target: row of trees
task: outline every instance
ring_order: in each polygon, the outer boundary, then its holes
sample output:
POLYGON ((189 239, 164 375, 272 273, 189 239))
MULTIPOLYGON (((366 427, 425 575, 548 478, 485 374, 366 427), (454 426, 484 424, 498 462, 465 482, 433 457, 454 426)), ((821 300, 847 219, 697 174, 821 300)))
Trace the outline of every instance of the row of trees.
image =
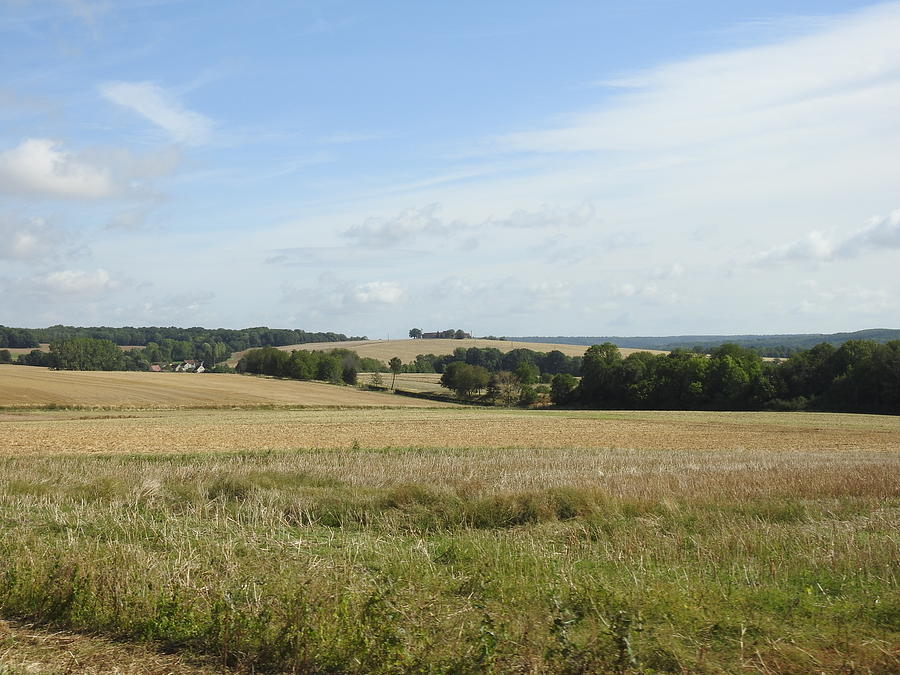
POLYGON ((608 343, 589 347, 582 361, 582 379, 578 386, 554 396, 554 402, 604 408, 698 409, 781 409, 900 413, 900 340, 884 344, 855 340, 846 342, 839 348, 824 343, 796 354, 782 362, 764 362, 757 352, 732 344, 721 345, 707 357, 679 349, 661 356, 639 351, 623 359, 615 345, 608 343))
MULTIPOLYGON (((472 337, 472 335, 461 329, 447 329, 449 330, 437 331, 432 337, 447 339, 467 339, 472 337)), ((415 339, 419 339, 423 338, 424 334, 422 330, 418 328, 413 328, 409 330, 409 337, 415 339)))
POLYGON ((77 327, 57 325, 46 328, 32 329, 0 327, 0 347, 37 347, 39 343, 47 343, 75 338, 88 338, 108 340, 120 346, 130 345, 149 346, 151 342, 160 345, 167 341, 198 343, 223 343, 232 351, 241 351, 249 348, 307 343, 365 339, 364 337, 349 337, 341 333, 325 332, 311 332, 289 329, 273 329, 266 327, 258 327, 239 329, 210 329, 199 327, 184 328, 176 327, 77 327))
POLYGON ((536 368, 539 376, 544 374, 553 375, 560 373, 579 374, 581 366, 581 357, 569 357, 556 349, 545 353, 522 348, 503 353, 497 348, 459 347, 450 355, 419 354, 414 361, 403 366, 404 372, 430 373, 444 373, 447 366, 455 362, 461 362, 473 366, 480 366, 490 372, 515 371, 521 364, 525 363, 536 368))
MULTIPOLYGON (((143 350, 134 350, 124 351, 110 341, 90 338, 73 338, 51 342, 49 352, 36 349, 26 354, 20 355, 14 363, 25 366, 47 367, 62 370, 98 370, 107 371, 120 370, 147 371, 150 364, 143 355, 143 350)), ((12 362, 9 350, 0 350, 0 363, 8 363, 12 362)))
MULTIPOLYGON (((529 362, 521 362, 514 371, 505 371, 491 372, 482 366, 468 364, 459 360, 448 364, 441 377, 441 385, 454 391, 459 398, 468 399, 478 396, 485 402, 510 406, 515 405, 530 405, 537 400, 540 392, 536 385, 539 380, 538 368, 529 362)), ((571 375, 563 375, 575 381, 571 375)))
POLYGON ((323 351, 294 350, 289 353, 272 347, 265 347, 248 351, 240 360, 236 367, 238 373, 259 374, 301 380, 318 380, 339 383, 356 384, 358 372, 383 372, 387 370, 386 366, 376 359, 362 358, 353 351, 342 349, 323 351))

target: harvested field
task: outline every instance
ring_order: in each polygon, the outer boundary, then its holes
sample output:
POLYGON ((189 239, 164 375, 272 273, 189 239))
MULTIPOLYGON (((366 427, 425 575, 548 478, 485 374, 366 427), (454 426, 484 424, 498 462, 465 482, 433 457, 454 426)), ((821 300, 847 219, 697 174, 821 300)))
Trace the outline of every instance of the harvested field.
POLYGON ((897 531, 900 526, 900 417, 804 414, 510 411, 451 408, 443 410, 195 410, 119 412, 28 411, 2 413, 0 427, 0 615, 54 625, 54 630, 0 624, 0 663, 103 673, 116 657, 129 673, 190 672, 199 655, 225 672, 666 672, 893 673, 900 668, 897 531), (133 646, 102 640, 103 634, 136 641, 133 646), (86 640, 58 628, 91 633, 86 640))
POLYGON ((77 371, 55 371, 44 368, 0 365, 0 407, 65 406, 144 408, 291 405, 296 406, 364 406, 439 407, 448 404, 408 398, 321 383, 224 374, 77 371))
POLYGON ((0 623, 0 666, 44 672, 199 672, 211 662, 219 672, 513 672, 894 673, 900 671, 900 546, 900 417, 801 413, 760 413, 537 411, 449 407, 441 409, 8 410, 0 413, 0 617, 39 624, 0 623))
MULTIPOLYGON (((395 382, 393 373, 381 373, 381 377, 383 382, 383 386, 389 386, 393 383, 396 389, 401 390, 420 393, 442 393, 446 394, 450 392, 440 384, 441 374, 435 373, 403 373, 397 374, 395 382)), ((364 384, 368 383, 373 374, 370 373, 359 373, 359 382, 364 384)))
MULTIPOLYGON (((458 348, 495 348, 505 353, 514 349, 524 348, 539 352, 548 352, 557 350, 568 356, 583 356, 587 346, 538 343, 532 343, 497 340, 469 339, 460 340, 450 339, 407 339, 405 340, 377 340, 311 343, 283 346, 278 348, 285 351, 304 350, 323 351, 336 348, 345 348, 357 352, 360 356, 378 359, 386 362, 393 357, 399 357, 405 364, 414 361, 417 355, 430 353, 438 355, 451 354, 458 348)), ((656 350, 619 349, 623 357, 638 351, 649 351, 655 353, 666 353, 656 350)), ((236 364, 244 352, 236 352, 228 362, 232 365, 236 364)))
MULTIPOLYGON (((346 449, 356 444, 366 448, 499 449, 636 449, 644 451, 672 451, 783 454, 798 453, 820 454, 850 452, 858 454, 900 453, 900 417, 791 413, 594 412, 525 411, 450 407, 439 410, 239 410, 140 412, 124 415, 73 412, 7 413, 0 421, 3 454, 106 452, 153 453, 187 453, 238 450, 346 449)), ((399 396, 372 394, 379 401, 407 400, 399 396)))

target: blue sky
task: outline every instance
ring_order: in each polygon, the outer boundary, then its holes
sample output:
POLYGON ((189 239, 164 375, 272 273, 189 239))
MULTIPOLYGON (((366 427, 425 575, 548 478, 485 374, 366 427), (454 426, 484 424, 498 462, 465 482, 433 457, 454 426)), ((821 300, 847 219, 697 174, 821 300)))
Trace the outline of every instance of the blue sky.
POLYGON ((837 2, 348 2, 260 3, 129 1, 0 2, 0 324, 32 327, 53 324, 271 326, 400 337, 410 328, 463 327, 479 334, 599 335, 812 332, 898 326, 900 240, 900 3, 837 2))

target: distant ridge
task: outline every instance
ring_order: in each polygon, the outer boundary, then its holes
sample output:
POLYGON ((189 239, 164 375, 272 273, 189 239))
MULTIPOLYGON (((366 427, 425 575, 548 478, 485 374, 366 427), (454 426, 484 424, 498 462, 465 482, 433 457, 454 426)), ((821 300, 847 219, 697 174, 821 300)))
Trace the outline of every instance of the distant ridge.
POLYGON ((623 348, 668 350, 698 348, 703 351, 707 351, 725 343, 733 343, 758 350, 763 356, 787 356, 795 351, 807 349, 824 342, 836 346, 850 340, 870 340, 881 343, 900 339, 900 329, 885 329, 879 328, 829 334, 778 334, 756 335, 710 335, 652 336, 524 336, 510 337, 506 339, 525 342, 582 345, 602 344, 607 341, 623 348))

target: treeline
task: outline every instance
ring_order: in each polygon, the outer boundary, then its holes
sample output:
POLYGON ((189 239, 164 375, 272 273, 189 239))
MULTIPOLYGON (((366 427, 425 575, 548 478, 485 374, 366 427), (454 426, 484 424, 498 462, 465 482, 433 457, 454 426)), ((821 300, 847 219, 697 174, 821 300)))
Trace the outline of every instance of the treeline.
POLYGON ((258 327, 239 329, 210 329, 199 327, 184 328, 176 327, 79 327, 56 325, 47 328, 29 329, 0 327, 0 347, 37 347, 39 343, 47 343, 78 338, 108 340, 119 346, 132 345, 147 346, 151 343, 162 344, 165 340, 188 343, 222 343, 232 351, 241 351, 246 349, 267 346, 281 346, 294 344, 367 339, 363 337, 349 337, 341 333, 325 332, 311 332, 289 329, 273 329, 266 327, 258 327))
POLYGON ((707 357, 679 349, 663 356, 638 351, 623 359, 615 345, 607 343, 590 347, 583 358, 580 383, 567 391, 554 389, 554 402, 597 408, 761 410, 822 410, 851 412, 900 413, 900 339, 881 345, 873 341, 851 340, 838 347, 824 343, 793 355, 783 362, 765 362, 756 351, 733 344, 721 345, 707 357))
POLYGON ((650 349, 669 351, 685 349, 700 353, 710 354, 723 344, 734 344, 755 350, 762 356, 784 358, 824 343, 837 347, 850 340, 869 340, 879 343, 885 343, 900 339, 900 329, 866 329, 858 331, 827 334, 782 334, 760 335, 702 335, 645 337, 533 336, 511 337, 515 341, 580 345, 587 346, 609 342, 621 348, 650 349))
MULTIPOLYGON (((27 354, 20 355, 14 363, 24 366, 47 367, 60 370, 137 371, 145 371, 149 369, 150 363, 144 354, 144 350, 139 349, 124 351, 110 341, 91 338, 74 338, 65 340, 50 342, 50 351, 46 352, 36 349, 27 354)), ((8 363, 12 362, 8 351, 0 349, 0 363, 8 363)))
POLYGON ((503 371, 515 371, 524 363, 536 368, 539 375, 554 375, 560 373, 579 374, 581 366, 581 357, 570 357, 555 349, 545 353, 523 348, 515 349, 505 353, 495 348, 459 347, 451 354, 446 355, 424 354, 417 355, 414 361, 402 366, 401 372, 416 373, 444 373, 450 364, 458 362, 481 367, 490 373, 497 373, 503 371))
POLYGON ((237 373, 245 373, 265 375, 301 380, 318 380, 339 383, 356 384, 358 372, 385 372, 387 369, 384 363, 376 359, 361 357, 353 351, 341 348, 325 351, 294 350, 289 352, 271 347, 249 350, 240 360, 236 367, 237 373))
POLYGON ((12 328, 0 325, 0 348, 27 348, 38 347, 39 342, 32 331, 28 329, 16 328, 12 328))

